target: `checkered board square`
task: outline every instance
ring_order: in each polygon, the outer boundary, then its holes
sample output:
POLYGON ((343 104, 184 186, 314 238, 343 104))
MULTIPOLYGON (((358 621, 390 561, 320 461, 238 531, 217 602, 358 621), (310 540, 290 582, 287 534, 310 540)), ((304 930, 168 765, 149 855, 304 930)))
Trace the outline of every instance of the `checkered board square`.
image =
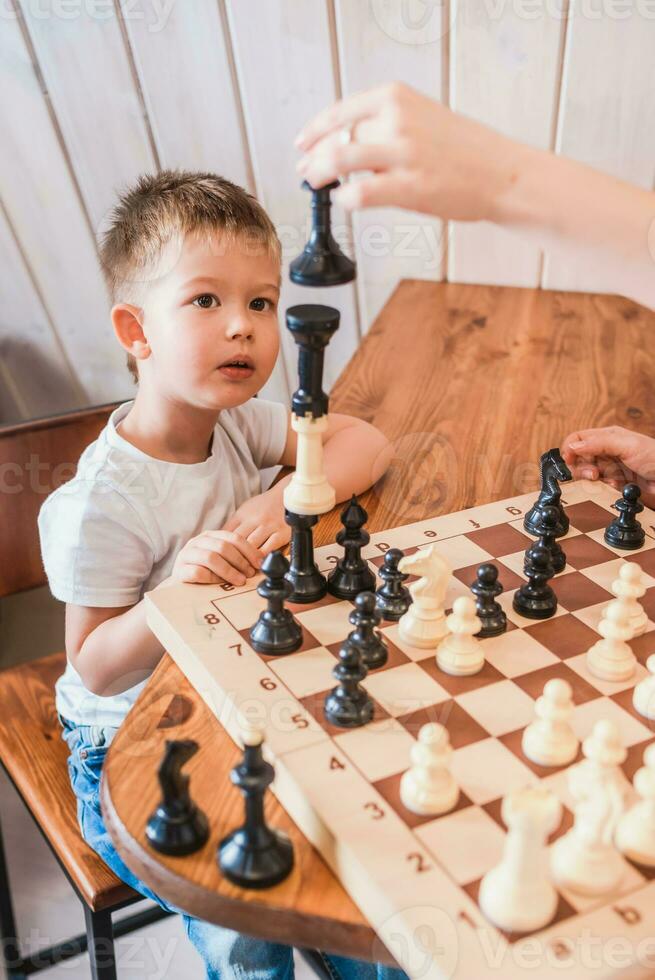
MULTIPOLYGON (((469 591, 477 564, 495 561, 505 590, 500 599, 509 616, 507 633, 483 640, 486 664, 477 676, 456 678, 439 671, 433 651, 413 648, 400 641, 397 624, 383 623, 381 629, 389 649, 389 662, 363 681, 376 707, 371 724, 349 732, 326 722, 323 711, 340 645, 350 629, 351 603, 328 597, 316 604, 290 606, 303 631, 303 646, 291 656, 261 656, 249 645, 248 633, 264 604, 252 579, 244 587, 179 585, 147 594, 148 623, 235 740, 240 712, 266 727, 266 752, 276 768, 275 794, 331 866, 389 948, 412 977, 560 977, 565 967, 577 979, 623 975, 607 966, 606 944, 621 935, 636 976, 653 975, 655 952, 649 939, 655 907, 655 872, 627 863, 621 888, 608 898, 592 900, 562 891, 555 921, 535 935, 505 935, 484 919, 476 902, 480 879, 501 857, 505 830, 500 815, 502 798, 513 789, 542 780, 563 802, 565 816, 553 839, 565 832, 573 821, 565 770, 533 765, 521 752, 522 731, 534 716, 534 704, 548 679, 561 676, 571 684, 575 703, 573 728, 583 739, 598 719, 613 718, 629 750, 624 772, 632 778, 655 731, 631 706, 633 685, 647 674, 644 661, 655 648, 655 513, 646 509, 641 518, 648 537, 640 551, 623 553, 604 544, 603 530, 614 515, 615 490, 581 481, 563 487, 571 528, 561 542, 568 558, 565 570, 552 582, 560 603, 555 617, 538 623, 513 612, 512 595, 523 580, 523 553, 533 539, 523 530, 523 516, 536 498, 531 494, 372 534, 363 555, 377 572, 388 547, 398 547, 407 554, 436 542, 453 569, 445 605, 469 591), (646 633, 632 643, 639 662, 635 679, 615 684, 599 681, 586 670, 585 652, 598 637, 597 627, 620 563, 626 558, 641 564, 648 589, 643 603, 650 617, 646 633), (400 800, 400 779, 422 724, 437 720, 448 728, 453 749, 452 770, 461 790, 457 806, 443 817, 420 817, 405 810, 400 800)), ((340 557, 335 545, 316 549, 317 565, 327 572, 340 557)))

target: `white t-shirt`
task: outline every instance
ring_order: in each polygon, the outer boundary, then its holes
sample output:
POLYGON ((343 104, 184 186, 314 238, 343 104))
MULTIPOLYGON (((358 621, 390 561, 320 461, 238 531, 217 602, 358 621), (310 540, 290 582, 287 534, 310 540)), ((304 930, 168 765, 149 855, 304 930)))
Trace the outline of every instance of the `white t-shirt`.
MULTIPOLYGON (((133 605, 171 573, 176 556, 189 539, 206 529, 219 529, 243 502, 262 491, 261 470, 279 463, 285 445, 289 413, 284 405, 254 398, 242 406, 221 411, 214 431, 210 457, 199 463, 181 464, 155 459, 123 439, 116 427, 134 403, 128 401, 115 409, 96 441, 83 451, 75 477, 52 493, 42 505, 38 519, 42 558, 52 595, 63 602, 90 607, 113 607, 133 605)), ((59 714, 80 725, 119 726, 145 684, 145 680, 116 696, 102 698, 88 691, 70 662, 56 684, 56 703, 59 714)))

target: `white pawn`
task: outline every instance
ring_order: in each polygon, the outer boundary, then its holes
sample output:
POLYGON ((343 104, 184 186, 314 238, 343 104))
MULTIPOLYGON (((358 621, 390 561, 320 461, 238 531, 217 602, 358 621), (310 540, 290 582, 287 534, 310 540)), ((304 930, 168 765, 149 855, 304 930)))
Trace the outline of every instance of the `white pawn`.
POLYGON ((627 680, 635 673, 637 659, 626 641, 632 638, 632 628, 621 600, 616 599, 609 603, 604 612, 597 630, 603 638, 595 643, 587 652, 586 663, 590 673, 603 680, 615 682, 627 680))
POLYGON ((558 902, 558 895, 548 876, 547 838, 559 825, 563 809, 556 796, 544 786, 531 786, 514 791, 504 798, 501 811, 502 818, 508 829, 502 858, 499 864, 486 874, 481 881, 479 893, 479 904, 484 916, 501 929, 513 932, 527 932, 545 927, 554 917, 558 902))
POLYGON ((638 601, 646 593, 646 586, 643 581, 643 573, 641 567, 636 562, 625 562, 619 567, 618 578, 611 584, 611 590, 614 595, 622 604, 627 614, 629 623, 632 629, 632 638, 642 634, 647 630, 648 618, 646 613, 638 601))
POLYGON ((449 632, 441 642, 437 650, 437 664, 440 669, 449 674, 457 676, 465 676, 478 673, 484 665, 484 657, 480 641, 476 637, 482 626, 480 619, 477 615, 474 601, 469 596, 460 596, 453 602, 453 612, 445 619, 449 632))
POLYGON ((649 674, 636 685, 633 692, 633 704, 635 709, 642 715, 650 721, 655 721, 655 654, 651 654, 648 658, 646 664, 649 674))
POLYGON ((566 766, 574 760, 578 752, 579 742, 569 722, 574 710, 571 685, 565 680, 558 677, 547 681, 542 695, 537 699, 535 707, 537 718, 524 731, 522 741, 522 750, 526 757, 536 764, 543 766, 566 766))
POLYGON ((448 812, 455 806, 459 797, 459 788, 448 768, 452 752, 447 730, 439 723, 428 723, 420 729, 418 740, 412 747, 410 754, 412 766, 402 775, 400 786, 401 803, 412 812, 423 815, 436 815, 448 812))
POLYGON ((650 867, 655 867, 655 742, 646 747, 643 758, 643 767, 638 770, 634 778, 634 789, 641 798, 620 818, 615 835, 615 843, 625 856, 636 863, 650 867))
POLYGON ((626 871, 626 865, 613 842, 616 826, 624 808, 629 784, 620 767, 628 754, 622 744, 617 726, 609 720, 596 722, 592 734, 583 743, 584 760, 568 770, 569 788, 575 802, 573 827, 552 846, 551 853, 551 872, 556 883, 579 894, 593 896, 605 894, 617 888, 626 871))

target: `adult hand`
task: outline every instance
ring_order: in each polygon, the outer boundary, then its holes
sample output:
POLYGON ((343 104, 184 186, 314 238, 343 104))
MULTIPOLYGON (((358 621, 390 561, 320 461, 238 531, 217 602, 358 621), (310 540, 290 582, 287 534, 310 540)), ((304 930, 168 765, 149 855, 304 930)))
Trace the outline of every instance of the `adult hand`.
POLYGON ((324 110, 305 126, 296 139, 296 146, 305 153, 298 164, 299 173, 315 188, 358 171, 372 171, 371 175, 348 183, 335 192, 334 199, 347 209, 374 206, 397 206, 441 217, 462 220, 494 219, 494 201, 514 179, 513 163, 521 147, 492 129, 451 111, 438 102, 401 83, 394 82, 349 97, 324 110), (353 141, 345 142, 343 138, 349 127, 353 141))

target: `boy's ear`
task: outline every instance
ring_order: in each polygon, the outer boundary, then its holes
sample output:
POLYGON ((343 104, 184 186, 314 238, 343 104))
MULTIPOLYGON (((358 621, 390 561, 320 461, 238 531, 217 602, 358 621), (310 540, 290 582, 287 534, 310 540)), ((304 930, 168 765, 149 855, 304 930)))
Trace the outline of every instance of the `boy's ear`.
POLYGON ((115 305, 111 311, 112 324, 117 338, 123 349, 138 359, 145 359, 151 355, 150 347, 142 327, 143 311, 137 306, 125 303, 115 305))

